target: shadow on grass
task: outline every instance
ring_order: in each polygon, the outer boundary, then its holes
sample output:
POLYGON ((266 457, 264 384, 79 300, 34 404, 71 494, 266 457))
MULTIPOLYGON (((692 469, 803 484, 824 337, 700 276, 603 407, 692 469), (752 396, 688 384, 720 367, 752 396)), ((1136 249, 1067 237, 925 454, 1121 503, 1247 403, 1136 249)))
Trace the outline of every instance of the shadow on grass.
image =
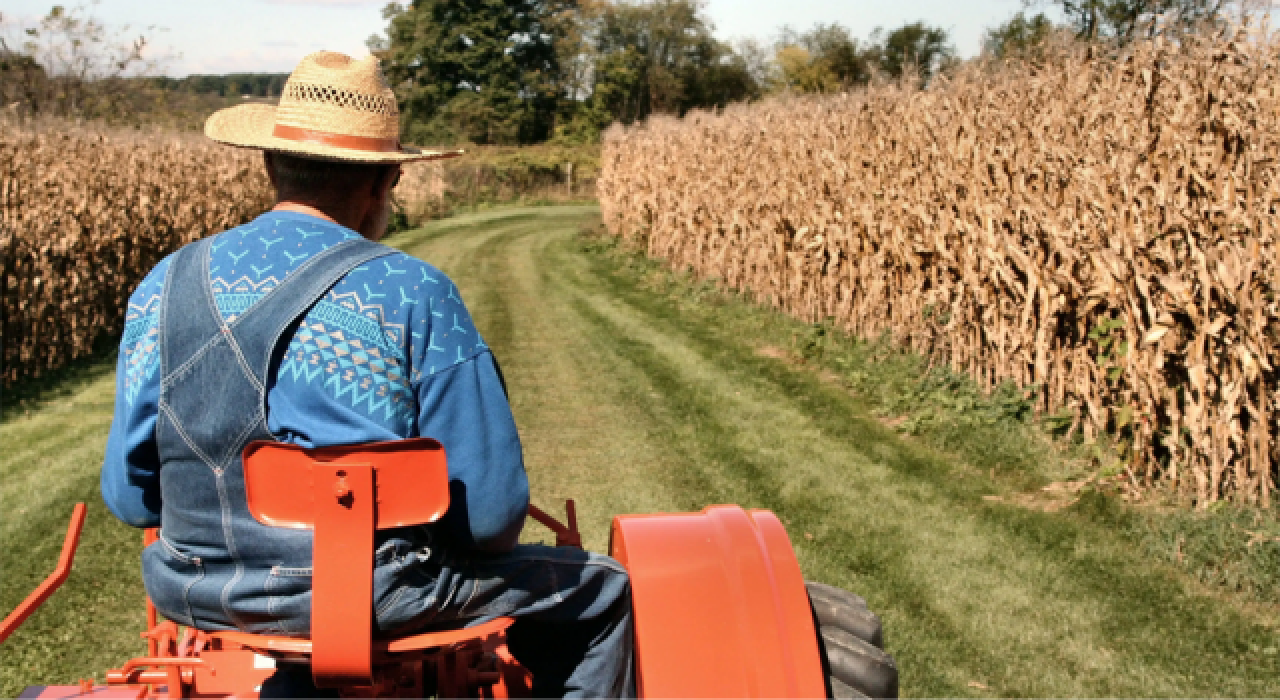
POLYGON ((101 340, 92 354, 74 361, 64 367, 48 372, 37 378, 23 380, 12 386, 0 388, 0 422, 7 421, 17 416, 52 402, 63 400, 80 392, 86 385, 99 380, 115 370, 118 356, 118 337, 101 340))

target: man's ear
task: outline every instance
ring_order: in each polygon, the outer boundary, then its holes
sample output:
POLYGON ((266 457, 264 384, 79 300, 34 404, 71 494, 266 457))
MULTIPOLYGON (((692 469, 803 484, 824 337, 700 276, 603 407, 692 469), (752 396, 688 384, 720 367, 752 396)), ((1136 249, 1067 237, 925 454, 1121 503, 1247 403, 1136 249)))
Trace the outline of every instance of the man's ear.
POLYGON ((393 165, 383 169, 381 173, 374 183, 374 190, 373 194, 378 201, 383 201, 389 199, 391 195, 391 191, 397 183, 401 173, 401 167, 398 165, 393 165))

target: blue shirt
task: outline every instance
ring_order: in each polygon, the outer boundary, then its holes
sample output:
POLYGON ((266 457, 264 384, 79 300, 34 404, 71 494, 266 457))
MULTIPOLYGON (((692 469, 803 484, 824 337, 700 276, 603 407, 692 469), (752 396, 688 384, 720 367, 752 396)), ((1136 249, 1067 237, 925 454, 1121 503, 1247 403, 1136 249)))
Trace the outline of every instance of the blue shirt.
MULTIPOLYGON (((278 440, 311 447, 377 442, 422 436, 440 440, 447 454, 453 502, 442 524, 450 541, 463 547, 504 552, 515 545, 528 508, 528 487, 518 435, 498 366, 475 326, 453 282, 433 266, 400 252, 353 269, 304 316, 274 371, 274 382, 267 388, 268 427, 278 440)), ((158 309, 170 258, 164 259, 148 275, 130 298, 118 363, 115 411, 101 476, 101 491, 108 507, 120 519, 139 528, 159 525, 161 511, 160 464, 155 435, 160 387, 158 309)), ((230 323, 312 256, 359 234, 337 224, 300 213, 272 211, 247 224, 214 237, 209 280, 219 312, 230 323)))

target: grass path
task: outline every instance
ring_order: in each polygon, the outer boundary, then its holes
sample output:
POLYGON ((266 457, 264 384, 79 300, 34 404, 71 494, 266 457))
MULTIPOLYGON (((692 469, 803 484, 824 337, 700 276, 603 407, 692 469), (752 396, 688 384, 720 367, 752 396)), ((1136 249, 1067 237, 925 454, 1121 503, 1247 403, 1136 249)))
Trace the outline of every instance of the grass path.
MULTIPOLYGON (((576 497, 588 547, 604 549, 611 514, 695 509, 720 501, 773 509, 787 524, 807 576, 857 591, 885 618, 888 645, 903 671, 903 694, 917 696, 1115 696, 1276 695, 1280 689, 1274 609, 1212 597, 1167 566, 1142 558, 1095 513, 1044 513, 983 500, 1001 487, 976 468, 903 438, 869 414, 864 401, 818 374, 759 352, 795 327, 788 319, 738 303, 712 302, 673 292, 658 272, 594 250, 575 234, 596 212, 587 207, 502 210, 449 220, 397 238, 394 243, 442 268, 457 282, 479 326, 505 368, 536 502, 550 509, 565 497, 576 497)), ((53 562, 70 502, 84 498, 94 504, 84 550, 66 590, 0 651, 0 695, 12 695, 25 683, 92 675, 136 649, 140 616, 136 534, 109 520, 96 494, 97 466, 110 416, 112 378, 107 368, 68 386, 65 397, 0 424, 0 493, 8 516, 0 525, 0 606, 12 606, 53 562)))

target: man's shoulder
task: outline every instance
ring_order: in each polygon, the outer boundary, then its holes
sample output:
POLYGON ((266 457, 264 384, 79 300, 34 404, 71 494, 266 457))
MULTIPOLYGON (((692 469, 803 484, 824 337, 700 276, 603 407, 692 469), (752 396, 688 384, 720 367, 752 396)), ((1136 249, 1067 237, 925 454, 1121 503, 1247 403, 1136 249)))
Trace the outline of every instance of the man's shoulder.
POLYGON ((453 284, 452 280, 442 271, 437 267, 421 259, 401 251, 393 249, 393 253, 383 258, 386 270, 390 274, 395 270, 403 270, 416 283, 427 286, 421 288, 430 290, 436 287, 447 287, 453 284))
POLYGON ((418 258, 393 248, 388 248, 387 253, 355 268, 349 273, 343 283, 349 285, 354 284, 358 290, 369 284, 371 290, 381 290, 388 293, 387 299, 393 306, 397 303, 402 306, 430 305, 457 296, 456 287, 451 279, 437 267, 418 258))
POLYGON ((148 273, 135 289, 130 297, 126 311, 126 323, 138 321, 158 313, 160 299, 163 292, 167 271, 176 253, 171 253, 159 261, 148 273))

